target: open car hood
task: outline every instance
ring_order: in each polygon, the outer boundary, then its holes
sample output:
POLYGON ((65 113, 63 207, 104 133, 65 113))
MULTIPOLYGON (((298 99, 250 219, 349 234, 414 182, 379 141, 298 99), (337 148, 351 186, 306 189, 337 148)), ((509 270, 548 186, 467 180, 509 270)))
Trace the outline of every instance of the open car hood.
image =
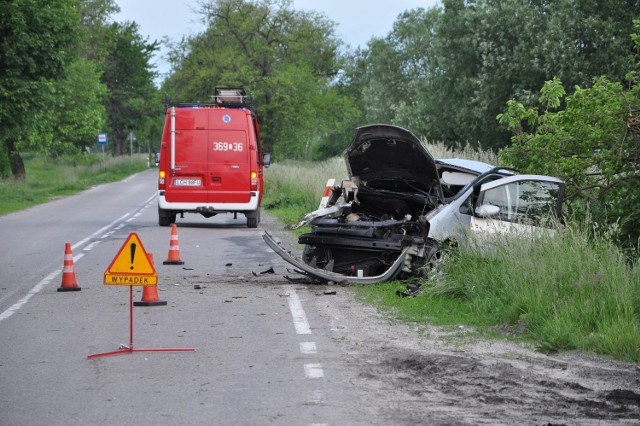
POLYGON ((351 143, 344 153, 347 170, 351 179, 372 188, 379 189, 393 189, 397 182, 403 181, 419 189, 432 194, 441 195, 442 191, 435 160, 416 136, 408 130, 399 127, 387 125, 369 125, 358 128, 351 143))

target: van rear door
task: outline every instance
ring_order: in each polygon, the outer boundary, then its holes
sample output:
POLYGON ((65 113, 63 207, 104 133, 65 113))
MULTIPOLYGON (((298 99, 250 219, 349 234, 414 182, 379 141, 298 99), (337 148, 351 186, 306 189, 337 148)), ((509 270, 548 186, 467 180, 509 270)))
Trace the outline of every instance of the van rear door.
POLYGON ((228 110, 221 114, 216 110, 212 115, 211 120, 216 128, 209 130, 208 135, 208 190, 208 203, 248 203, 250 199, 250 147, 245 110, 228 110))
POLYGON ((207 139, 208 115, 206 110, 197 108, 177 108, 176 121, 175 156, 175 168, 167 180, 165 196, 168 202, 201 202, 206 199, 207 193, 207 139))

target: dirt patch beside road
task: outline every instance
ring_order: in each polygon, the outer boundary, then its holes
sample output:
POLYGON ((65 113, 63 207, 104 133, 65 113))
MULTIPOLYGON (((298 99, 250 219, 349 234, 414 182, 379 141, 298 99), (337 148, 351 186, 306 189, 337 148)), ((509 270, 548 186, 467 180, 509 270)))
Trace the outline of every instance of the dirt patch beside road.
MULTIPOLYGON (((604 360, 575 353, 546 356, 524 345, 505 341, 485 341, 474 336, 472 331, 463 327, 452 331, 431 326, 399 323, 371 306, 358 302, 348 287, 320 285, 306 287, 316 296, 315 307, 328 321, 332 330, 339 330, 334 339, 344 352, 344 359, 355 377, 355 385, 363 391, 365 405, 375 410, 381 424, 408 425, 428 424, 433 425, 481 424, 566 425, 640 424, 640 366, 604 360), (327 296, 327 289, 336 293, 327 296)), ((276 220, 263 216, 262 226, 294 248, 295 240, 276 220)))
POLYGON ((450 332, 427 325, 411 326, 392 321, 371 307, 357 302, 350 291, 344 290, 336 293, 339 300, 329 303, 318 300, 317 304, 342 332, 337 342, 344 348, 350 365, 357 370, 357 385, 365 390, 373 406, 380 406, 379 417, 389 424, 409 425, 428 424, 509 424, 538 425, 561 424, 573 425, 636 424, 640 421, 640 368, 635 365, 612 362, 571 353, 547 357, 522 345, 507 342, 483 341, 459 331, 450 332))

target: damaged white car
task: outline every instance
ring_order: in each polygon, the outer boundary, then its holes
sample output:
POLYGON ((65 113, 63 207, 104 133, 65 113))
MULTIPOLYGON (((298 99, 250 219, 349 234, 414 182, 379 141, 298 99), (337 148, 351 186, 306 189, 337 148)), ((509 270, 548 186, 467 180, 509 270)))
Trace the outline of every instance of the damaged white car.
POLYGON ((305 246, 301 259, 267 233, 263 233, 264 241, 286 261, 296 267, 296 271, 321 281, 375 283, 416 274, 440 258, 440 248, 445 244, 465 242, 469 233, 524 232, 549 227, 560 218, 565 184, 556 177, 536 175, 519 175, 513 170, 480 162, 460 159, 434 159, 417 137, 406 129, 388 125, 371 125, 358 128, 352 142, 344 153, 349 179, 333 187, 327 203, 318 210, 307 215, 296 227, 311 224, 311 232, 299 236, 299 243, 305 246))

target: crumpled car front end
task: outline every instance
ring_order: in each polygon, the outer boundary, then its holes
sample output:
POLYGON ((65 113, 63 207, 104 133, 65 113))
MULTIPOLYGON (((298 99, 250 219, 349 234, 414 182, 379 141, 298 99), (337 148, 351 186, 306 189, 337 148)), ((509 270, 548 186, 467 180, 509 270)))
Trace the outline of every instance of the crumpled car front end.
POLYGON ((333 188, 327 207, 311 213, 298 226, 311 224, 311 232, 299 236, 299 243, 306 245, 301 259, 293 259, 290 253, 282 250, 269 234, 264 235, 265 241, 284 258, 307 274, 326 280, 342 280, 366 283, 384 281, 403 274, 414 274, 437 255, 437 245, 428 239, 429 223, 426 219, 428 213, 442 204, 444 199, 435 161, 416 136, 409 131, 398 127, 386 125, 372 125, 359 128, 344 155, 350 179, 333 188))

